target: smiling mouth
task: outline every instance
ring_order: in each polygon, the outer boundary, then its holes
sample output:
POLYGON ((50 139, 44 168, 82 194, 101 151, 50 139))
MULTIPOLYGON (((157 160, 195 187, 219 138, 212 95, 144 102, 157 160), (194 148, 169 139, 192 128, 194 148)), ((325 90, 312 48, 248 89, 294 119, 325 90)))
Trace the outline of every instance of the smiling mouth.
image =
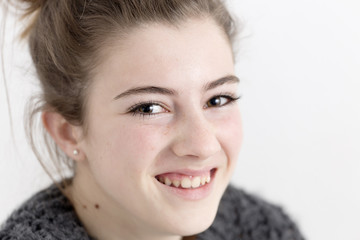
POLYGON ((176 188, 185 189, 194 189, 202 187, 210 183, 214 177, 217 169, 215 168, 214 168, 209 171, 200 175, 189 175, 174 173, 170 173, 158 175, 155 178, 161 183, 167 186, 176 188))

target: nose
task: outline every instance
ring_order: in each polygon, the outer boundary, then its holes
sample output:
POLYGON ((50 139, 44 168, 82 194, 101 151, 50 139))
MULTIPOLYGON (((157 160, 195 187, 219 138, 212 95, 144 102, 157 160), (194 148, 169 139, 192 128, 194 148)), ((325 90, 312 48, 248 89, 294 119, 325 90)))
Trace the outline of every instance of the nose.
POLYGON ((217 153, 221 150, 221 145, 217 138, 216 133, 216 129, 214 125, 201 114, 195 114, 192 116, 184 116, 178 120, 177 127, 176 136, 174 141, 172 145, 172 150, 178 157, 182 157, 187 156, 199 159, 206 159, 217 153))

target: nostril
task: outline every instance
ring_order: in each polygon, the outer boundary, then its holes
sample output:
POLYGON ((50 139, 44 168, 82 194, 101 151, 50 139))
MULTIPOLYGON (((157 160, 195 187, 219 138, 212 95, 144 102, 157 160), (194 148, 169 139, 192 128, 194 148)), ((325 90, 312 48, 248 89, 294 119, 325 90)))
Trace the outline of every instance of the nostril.
POLYGON ((217 135, 218 131, 217 128, 214 128, 213 123, 204 117, 196 114, 191 116, 189 115, 180 122, 177 127, 176 135, 171 147, 174 154, 180 157, 187 156, 191 156, 196 158, 193 159, 206 159, 214 155, 219 152, 222 148, 219 140, 217 135))
POLYGON ((221 150, 221 146, 219 142, 216 137, 217 136, 211 135, 206 135, 208 136, 200 135, 195 136, 183 137, 177 141, 173 143, 172 149, 175 154, 180 157, 187 156, 191 156, 196 158, 194 159, 206 159, 216 154, 221 150))

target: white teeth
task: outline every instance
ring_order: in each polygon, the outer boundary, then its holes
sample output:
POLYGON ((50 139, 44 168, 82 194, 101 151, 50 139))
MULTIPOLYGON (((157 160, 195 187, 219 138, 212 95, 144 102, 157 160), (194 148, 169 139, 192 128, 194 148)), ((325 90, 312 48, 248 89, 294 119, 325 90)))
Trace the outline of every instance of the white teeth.
POLYGON ((170 179, 166 177, 165 180, 165 184, 168 186, 172 185, 170 184, 172 183, 170 179))
POLYGON ((211 181, 211 177, 209 176, 207 176, 206 181, 206 183, 209 183, 211 181))
POLYGON ((180 185, 180 181, 179 180, 175 180, 172 182, 175 187, 179 187, 180 185))
POLYGON ((158 179, 160 182, 168 186, 172 186, 177 188, 180 187, 187 189, 192 188, 197 188, 211 182, 211 177, 209 176, 198 176, 194 177, 190 176, 188 177, 184 177, 180 180, 172 180, 168 177, 160 176, 158 179))
POLYGON ((202 177, 201 180, 201 185, 204 185, 206 182, 206 177, 202 177))
POLYGON ((200 177, 197 177, 193 178, 191 182, 191 186, 192 188, 196 188, 200 186, 200 181, 201 181, 200 177))
POLYGON ((183 178, 181 182, 181 187, 184 188, 190 188, 192 185, 192 183, 190 179, 188 178, 183 178))

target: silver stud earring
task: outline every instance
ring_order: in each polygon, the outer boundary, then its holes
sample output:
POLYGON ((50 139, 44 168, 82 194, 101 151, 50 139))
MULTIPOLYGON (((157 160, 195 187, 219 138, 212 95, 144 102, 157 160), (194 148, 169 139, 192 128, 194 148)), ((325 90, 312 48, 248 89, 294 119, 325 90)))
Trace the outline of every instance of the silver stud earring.
POLYGON ((74 155, 78 155, 79 153, 80 152, 76 149, 72 151, 74 152, 73 153, 74 155))

